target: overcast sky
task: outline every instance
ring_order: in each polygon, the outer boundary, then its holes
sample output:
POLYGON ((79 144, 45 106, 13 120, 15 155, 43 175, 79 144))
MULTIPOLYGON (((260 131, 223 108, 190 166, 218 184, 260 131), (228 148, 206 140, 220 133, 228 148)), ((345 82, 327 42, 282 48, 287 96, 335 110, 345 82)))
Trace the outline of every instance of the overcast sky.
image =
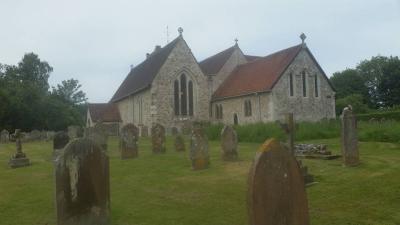
POLYGON ((362 60, 377 55, 400 55, 400 0, 337 0, 333 1, 311 0, 287 0, 283 1, 253 0, 207 0, 193 1, 187 0, 149 1, 115 0, 111 1, 91 0, 70 0, 66 1, 50 0, 0 0, 0 64, 17 64, 25 53, 34 52, 43 60, 47 61, 54 69, 49 81, 52 86, 63 80, 71 78, 78 79, 91 102, 108 102, 129 71, 130 65, 136 65, 145 59, 145 54, 152 51, 155 45, 165 45, 167 41, 167 25, 170 41, 178 35, 177 29, 180 25, 184 30, 183 35, 198 61, 227 48, 233 45, 235 37, 239 39, 239 45, 245 54, 258 55, 262 56, 300 43, 299 34, 303 31, 307 36, 306 43, 328 76, 334 72, 353 67, 362 60))

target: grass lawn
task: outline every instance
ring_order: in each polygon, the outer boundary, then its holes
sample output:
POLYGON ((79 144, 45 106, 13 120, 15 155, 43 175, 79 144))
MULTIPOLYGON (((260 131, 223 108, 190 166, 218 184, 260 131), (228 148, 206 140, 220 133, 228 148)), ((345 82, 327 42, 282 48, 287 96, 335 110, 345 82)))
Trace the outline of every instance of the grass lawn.
MULTIPOLYGON (((171 138, 167 142, 167 153, 163 155, 151 155, 149 139, 140 139, 139 159, 120 161, 117 139, 111 139, 109 144, 111 195, 111 216, 113 225, 234 225, 247 225, 246 201, 247 175, 250 164, 259 143, 239 143, 239 162, 221 162, 218 142, 210 142, 211 164, 209 169, 201 171, 191 171, 187 153, 178 153, 173 150, 171 138)), ((361 165, 353 168, 342 168, 340 159, 331 161, 313 160, 303 160, 318 183, 307 189, 310 210, 311 224, 364 225, 391 225, 400 224, 400 144, 369 142, 362 142, 360 146, 361 165)), ((13 169, 7 167, 8 159, 15 150, 15 143, 0 144, 0 225, 38 225, 55 224, 54 186, 51 142, 23 143, 23 150, 34 164, 30 167, 13 169)), ((325 143, 333 152, 339 152, 339 139, 334 139, 307 141, 307 143, 325 143)))

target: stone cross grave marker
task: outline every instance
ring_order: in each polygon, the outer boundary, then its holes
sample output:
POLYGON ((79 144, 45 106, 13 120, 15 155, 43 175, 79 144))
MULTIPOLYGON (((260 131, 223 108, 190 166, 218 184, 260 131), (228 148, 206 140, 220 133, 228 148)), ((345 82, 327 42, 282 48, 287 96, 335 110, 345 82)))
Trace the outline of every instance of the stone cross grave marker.
POLYGON ((358 142, 357 127, 357 123, 355 115, 353 113, 352 108, 350 105, 344 109, 341 116, 341 144, 343 163, 344 166, 355 166, 359 164, 359 157, 358 142))
POLYGON ((120 143, 121 159, 123 159, 134 158, 138 156, 138 144, 137 144, 139 137, 139 131, 137 127, 133 124, 129 123, 127 124, 121 128, 120 137, 120 143))
POLYGON ((53 142, 53 153, 54 157, 57 157, 60 151, 67 145, 69 141, 69 137, 67 132, 63 131, 59 131, 54 135, 53 142))
POLYGON ((160 153, 165 153, 166 151, 165 143, 166 139, 165 134, 165 129, 162 125, 157 123, 153 126, 151 131, 152 139, 152 152, 157 154, 160 153))
POLYGON ((237 134, 233 127, 228 125, 225 125, 222 130, 221 133, 221 141, 222 155, 222 159, 225 160, 235 160, 239 157, 238 156, 237 150, 238 142, 237 134))
POLYGON ((189 157, 192 163, 192 169, 195 170, 199 170, 208 168, 209 164, 209 151, 208 140, 206 135, 203 129, 200 125, 194 125, 193 128, 191 136, 190 149, 190 153, 189 157))
POLYGON ((9 135, 10 135, 8 131, 4 129, 3 129, 0 134, 0 143, 7 143, 9 140, 9 135))
POLYGON ((295 158, 287 148, 274 139, 269 139, 261 146, 257 152, 249 173, 248 182, 248 212, 250 225, 309 225, 308 205, 304 182, 299 166, 295 158))
POLYGON ((294 156, 295 135, 295 126, 294 117, 293 113, 287 113, 286 116, 285 121, 286 119, 286 123, 280 123, 281 128, 284 130, 287 136, 287 143, 290 151, 294 156))
POLYGON ((57 225, 108 225, 110 214, 110 196, 109 173, 109 159, 104 150, 92 140, 84 138, 79 138, 73 140, 67 145, 62 153, 55 162, 56 199, 57 225))
POLYGON ((29 159, 27 158, 25 153, 23 153, 22 148, 21 140, 23 137, 22 133, 21 133, 20 129, 16 129, 14 134, 13 135, 14 140, 15 138, 16 144, 16 153, 13 155, 12 156, 9 162, 9 166, 12 168, 16 168, 20 167, 29 166, 31 165, 29 159))

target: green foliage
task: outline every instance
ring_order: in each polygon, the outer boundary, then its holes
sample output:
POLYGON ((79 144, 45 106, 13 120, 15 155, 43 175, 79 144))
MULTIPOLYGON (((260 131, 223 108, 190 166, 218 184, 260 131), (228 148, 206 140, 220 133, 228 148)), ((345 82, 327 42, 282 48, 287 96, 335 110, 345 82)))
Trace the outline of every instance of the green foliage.
MULTIPOLYGON (((388 121, 384 121, 382 122, 361 122, 358 131, 359 129, 359 140, 362 141, 370 141, 389 142, 400 143, 400 122, 388 121)), ((400 119, 400 112, 396 112, 397 119, 400 119)))
POLYGON ((400 111, 384 111, 382 112, 378 112, 363 114, 359 114, 357 115, 357 119, 361 121, 370 121, 368 120, 375 119, 376 121, 387 120, 391 120, 400 121, 400 111))
POLYGON ((71 124, 83 124, 83 114, 81 110, 82 106, 80 104, 86 100, 85 95, 81 90, 77 80, 72 80, 64 81, 59 85, 57 89, 53 88, 54 93, 49 93, 49 88, 48 79, 53 69, 47 62, 43 61, 34 53, 27 53, 17 65, 0 65, 0 130, 5 128, 11 131, 17 128, 28 131, 33 129, 58 130, 64 129, 71 124))
POLYGON ((347 96, 356 94, 362 96, 366 94, 367 94, 367 89, 364 83, 364 79, 363 78, 356 69, 346 69, 346 70, 339 72, 335 72, 330 79, 331 82, 335 88, 337 93, 336 92, 336 97, 339 98, 343 98, 347 96))
POLYGON ((340 99, 337 99, 336 102, 336 108, 335 106, 336 111, 336 115, 340 115, 344 107, 350 105, 352 106, 355 113, 365 113, 369 111, 368 105, 363 102, 363 97, 359 94, 352 94, 340 99))

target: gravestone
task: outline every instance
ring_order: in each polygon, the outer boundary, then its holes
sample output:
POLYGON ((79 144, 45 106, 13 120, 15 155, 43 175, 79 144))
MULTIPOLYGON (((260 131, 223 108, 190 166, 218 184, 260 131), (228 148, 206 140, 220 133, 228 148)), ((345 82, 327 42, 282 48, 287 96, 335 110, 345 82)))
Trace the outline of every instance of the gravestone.
MULTIPOLYGON (((98 123, 93 127, 89 127, 87 130, 87 137, 92 140, 97 144, 104 150, 107 151, 108 145, 107 146, 108 141, 108 137, 106 129, 104 128, 102 123, 98 123)), ((70 139, 71 141, 71 138, 70 139)))
POLYGON ((57 157, 60 151, 67 145, 69 141, 69 137, 67 132, 63 131, 59 131, 54 135, 53 142, 53 153, 54 157, 57 157))
POLYGON ((0 143, 5 143, 9 142, 9 132, 7 130, 3 129, 0 133, 0 143))
POLYGON ((353 113, 352 108, 349 104, 349 106, 344 108, 341 117, 341 145, 343 162, 344 166, 355 166, 359 164, 358 138, 357 131, 357 123, 355 115, 353 113))
POLYGON ((139 137, 139 131, 137 127, 133 124, 129 123, 122 127, 120 134, 120 143, 121 159, 123 159, 134 158, 138 156, 138 146, 137 142, 139 137))
POLYGON ((71 141, 65 148, 62 154, 55 160, 56 201, 57 225, 109 225, 110 215, 110 195, 109 172, 109 159, 104 150, 92 140, 84 138, 78 138, 71 141))
POLYGON ((165 134, 165 129, 162 125, 157 123, 153 126, 151 131, 152 139, 152 151, 157 154, 160 153, 165 153, 166 149, 165 144, 166 139, 165 134))
POLYGON ((148 132, 149 134, 148 127, 146 126, 142 126, 141 129, 141 137, 148 137, 149 136, 148 132))
POLYGON ((41 139, 41 132, 38 130, 33 130, 29 133, 31 134, 29 135, 31 140, 34 141, 42 140, 41 139))
POLYGON ((179 132, 177 127, 172 127, 171 130, 171 134, 174 136, 178 135, 179 132))
POLYGON ((222 159, 225 160, 235 160, 238 158, 237 147, 238 143, 237 134, 233 127, 228 125, 225 125, 221 133, 221 141, 222 155, 222 159))
POLYGON ((68 135, 70 139, 71 140, 75 138, 80 138, 84 136, 84 132, 82 127, 74 125, 70 125, 72 126, 68 126, 68 135))
POLYGON ((249 173, 248 182, 248 194, 247 198, 248 204, 249 225, 309 225, 308 205, 304 182, 302 175, 297 162, 295 158, 289 150, 274 139, 269 139, 261 146, 257 152, 249 173))
POLYGON ((181 152, 185 151, 185 146, 184 139, 183 135, 179 134, 176 134, 174 137, 174 141, 175 149, 177 152, 181 152))
POLYGON ((209 164, 208 140, 206 135, 203 129, 200 125, 195 125, 193 128, 191 136, 190 151, 190 155, 189 157, 192 163, 192 169, 195 170, 199 170, 208 168, 209 164))
POLYGON ((12 168, 16 168, 20 167, 29 166, 31 165, 29 159, 27 158, 25 153, 23 153, 22 148, 21 140, 23 137, 21 132, 20 129, 16 129, 14 134, 13 135, 14 140, 15 138, 16 144, 16 153, 13 155, 12 156, 9 162, 9 166, 12 168))
POLYGON ((56 133, 57 132, 51 131, 47 131, 46 134, 46 141, 50 141, 53 140, 56 133))

